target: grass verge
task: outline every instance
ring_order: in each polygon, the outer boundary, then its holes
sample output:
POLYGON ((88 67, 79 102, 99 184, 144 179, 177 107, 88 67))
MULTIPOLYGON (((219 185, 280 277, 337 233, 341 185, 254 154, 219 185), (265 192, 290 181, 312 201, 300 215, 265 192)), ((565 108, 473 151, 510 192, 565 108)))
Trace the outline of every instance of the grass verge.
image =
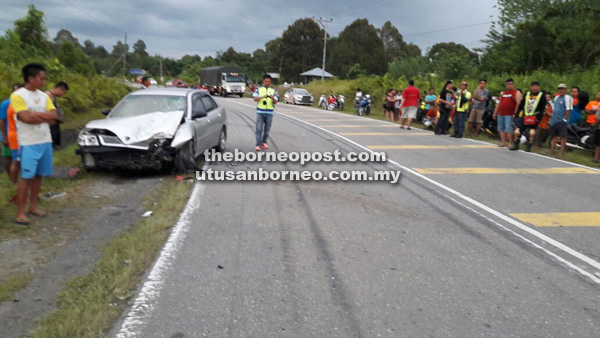
POLYGON ((156 254, 168 237, 170 229, 178 218, 189 196, 193 185, 184 182, 176 183, 173 179, 169 179, 160 186, 150 200, 157 201, 155 205, 148 200, 149 208, 153 213, 151 217, 141 219, 137 225, 123 231, 104 246, 100 260, 90 274, 71 278, 59 295, 58 310, 41 320, 38 327, 31 336, 36 338, 55 337, 96 337, 104 335, 125 308, 127 299, 134 295, 134 291, 145 271, 155 259, 156 254))
POLYGON ((30 282, 33 277, 32 273, 24 273, 12 276, 5 280, 0 282, 0 302, 12 300, 15 292, 16 292, 23 288, 30 282))

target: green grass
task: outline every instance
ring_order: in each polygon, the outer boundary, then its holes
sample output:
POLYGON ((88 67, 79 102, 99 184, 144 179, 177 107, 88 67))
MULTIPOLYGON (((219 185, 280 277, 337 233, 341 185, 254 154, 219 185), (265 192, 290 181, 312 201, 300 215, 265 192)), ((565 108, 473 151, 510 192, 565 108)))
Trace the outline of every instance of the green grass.
POLYGON ((174 225, 189 196, 193 185, 183 182, 177 183, 171 178, 162 185, 153 196, 157 203, 149 208, 154 212, 151 217, 141 219, 137 225, 123 231, 104 246, 102 256, 92 272, 88 275, 71 278, 59 295, 58 310, 41 320, 37 329, 33 332, 32 337, 38 338, 53 337, 96 337, 103 336, 125 308, 127 299, 132 296, 143 274, 155 258, 156 254, 168 237, 170 228, 174 225))
POLYGON ((27 272, 9 277, 8 279, 0 282, 0 302, 9 301, 13 299, 15 293, 23 288, 30 282, 33 277, 31 273, 27 272))

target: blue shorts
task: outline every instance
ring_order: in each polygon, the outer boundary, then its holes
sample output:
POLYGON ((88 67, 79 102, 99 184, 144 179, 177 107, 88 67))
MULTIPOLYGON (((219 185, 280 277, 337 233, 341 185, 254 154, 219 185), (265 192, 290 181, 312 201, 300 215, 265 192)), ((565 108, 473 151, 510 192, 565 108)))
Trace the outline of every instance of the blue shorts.
POLYGON ((12 152, 12 157, 13 161, 21 162, 21 158, 20 154, 19 149, 13 149, 12 152))
POLYGON ((511 115, 506 116, 498 115, 497 118, 497 130, 500 132, 509 133, 513 133, 513 116, 511 115))
POLYGON ((21 146, 19 150, 21 157, 21 177, 24 179, 33 179, 36 175, 43 176, 49 176, 53 174, 53 154, 52 143, 44 143, 42 144, 31 145, 25 146, 21 146))

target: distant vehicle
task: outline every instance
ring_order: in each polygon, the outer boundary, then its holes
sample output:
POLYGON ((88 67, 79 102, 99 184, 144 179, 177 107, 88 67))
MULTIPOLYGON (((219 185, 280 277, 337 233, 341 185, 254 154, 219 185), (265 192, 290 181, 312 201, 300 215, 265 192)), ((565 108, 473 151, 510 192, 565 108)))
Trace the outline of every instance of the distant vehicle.
POLYGON ((201 90, 168 88, 152 88, 133 92, 124 97, 113 109, 103 111, 107 118, 89 122, 79 134, 78 139, 79 149, 75 152, 81 156, 83 165, 87 170, 102 169, 128 169, 133 170, 150 169, 182 172, 188 169, 196 169, 195 159, 208 149, 215 148, 221 152, 225 150, 227 134, 226 111, 215 102, 209 94, 201 90))
POLYGON ((173 81, 167 81, 165 84, 166 87, 173 87, 174 85, 173 86, 173 81))
POLYGON ((205 68, 200 71, 200 80, 208 85, 209 92, 213 95, 218 94, 224 97, 228 95, 238 95, 243 98, 246 87, 246 77, 239 68, 231 66, 215 66, 205 68))
POLYGON ((314 101, 314 97, 306 89, 300 88, 294 88, 287 91, 284 96, 284 103, 289 104, 312 105, 314 101))
POLYGON ((153 78, 148 79, 150 80, 151 86, 158 86, 158 82, 153 78))

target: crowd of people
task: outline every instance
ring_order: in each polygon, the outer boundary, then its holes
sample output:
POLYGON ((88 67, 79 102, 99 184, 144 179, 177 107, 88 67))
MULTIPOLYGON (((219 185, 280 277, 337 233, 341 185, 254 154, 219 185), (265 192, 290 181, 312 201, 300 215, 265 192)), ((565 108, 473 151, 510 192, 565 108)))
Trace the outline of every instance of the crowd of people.
POLYGON ((43 65, 32 63, 22 68, 22 75, 24 84, 16 84, 12 86, 12 93, 9 98, 4 100, 0 106, 0 146, 2 161, 11 182, 17 186, 17 195, 10 201, 17 204, 17 214, 14 223, 23 226, 29 225, 31 221, 29 217, 45 217, 46 213, 37 207, 38 198, 42 184, 42 178, 53 174, 53 155, 54 147, 60 145, 61 141, 60 124, 64 122, 64 113, 55 101, 66 94, 69 89, 68 84, 62 81, 58 82, 51 90, 45 92, 41 91, 46 86, 46 72, 43 65))
POLYGON ((498 133, 502 144, 498 145, 514 151, 519 149, 524 141, 525 151, 529 152, 534 147, 542 148, 548 146, 553 153, 559 148, 559 157, 563 156, 567 146, 568 128, 578 130, 578 126, 589 127, 589 142, 594 146, 594 162, 600 164, 600 92, 592 102, 588 94, 574 85, 568 94, 568 87, 564 84, 558 84, 555 94, 541 89, 541 84, 537 81, 531 82, 528 90, 524 92, 516 88, 513 79, 506 79, 505 88, 498 96, 492 96, 487 87, 487 80, 481 79, 473 93, 469 91, 467 82, 463 81, 457 88, 452 81, 447 81, 437 96, 434 87, 422 93, 411 79, 404 90, 388 89, 385 95, 383 107, 383 115, 386 120, 399 122, 401 129, 411 129, 411 123, 417 116, 418 106, 422 113, 423 123, 434 130, 435 135, 448 135, 454 138, 462 138, 466 134, 478 136, 483 130, 494 135, 498 133))

